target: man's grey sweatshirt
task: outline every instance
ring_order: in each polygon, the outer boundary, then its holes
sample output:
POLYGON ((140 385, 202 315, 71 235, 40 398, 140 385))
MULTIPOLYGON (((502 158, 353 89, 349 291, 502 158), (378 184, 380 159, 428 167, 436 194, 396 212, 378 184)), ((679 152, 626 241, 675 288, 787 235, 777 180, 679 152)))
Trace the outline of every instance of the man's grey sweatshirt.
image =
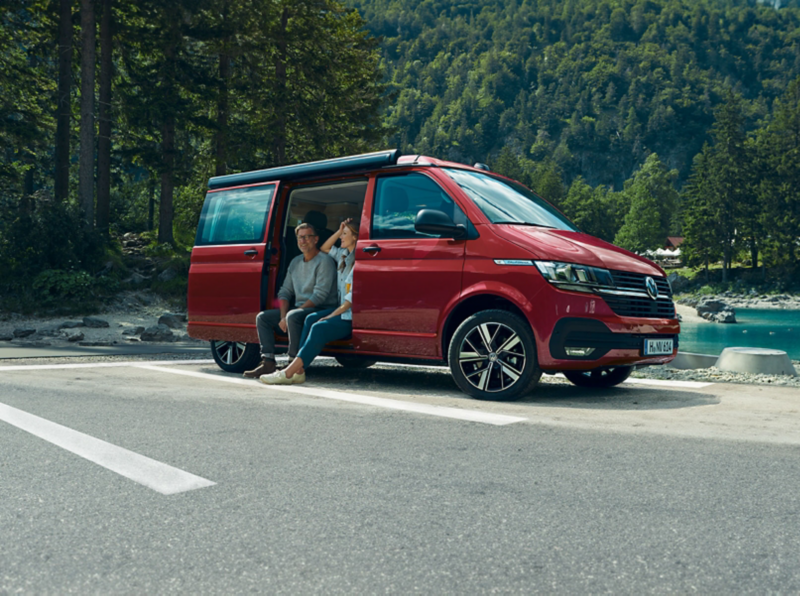
POLYGON ((302 254, 294 258, 290 263, 284 283, 278 293, 278 298, 286 300, 295 307, 299 307, 309 299, 317 307, 333 307, 338 306, 336 267, 334 260, 323 252, 319 252, 315 257, 306 262, 302 254))

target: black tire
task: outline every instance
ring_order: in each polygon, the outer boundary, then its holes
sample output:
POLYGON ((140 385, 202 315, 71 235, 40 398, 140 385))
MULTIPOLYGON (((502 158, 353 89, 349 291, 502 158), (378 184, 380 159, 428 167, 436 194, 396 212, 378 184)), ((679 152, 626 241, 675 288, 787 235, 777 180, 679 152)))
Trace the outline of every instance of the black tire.
POLYGON ((342 367, 352 369, 364 369, 372 366, 378 361, 367 357, 348 355, 339 355, 334 357, 342 367))
POLYGON ((517 315, 503 310, 486 310, 474 314, 461 323, 451 340, 448 352, 451 373, 456 383, 463 392, 477 399, 501 401, 513 401, 532 391, 541 376, 537 355, 534 336, 529 324, 517 315))
POLYGON ((211 340, 211 349, 214 360, 219 367, 226 372, 239 373, 255 368, 260 360, 260 348, 259 344, 211 340))
POLYGON ((629 366, 620 366, 611 368, 598 369, 587 371, 565 371, 564 374, 567 379, 577 386, 589 388, 609 388, 618 385, 626 380, 633 371, 633 367, 629 366))

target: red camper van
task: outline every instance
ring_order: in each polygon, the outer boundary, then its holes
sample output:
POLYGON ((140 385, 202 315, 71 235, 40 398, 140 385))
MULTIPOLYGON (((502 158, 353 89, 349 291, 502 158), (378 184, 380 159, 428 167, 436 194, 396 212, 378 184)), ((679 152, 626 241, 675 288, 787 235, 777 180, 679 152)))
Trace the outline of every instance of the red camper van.
MULTIPOLYGON (((448 364, 457 385, 468 395, 482 399, 513 400, 532 390, 542 374, 562 373, 577 386, 608 387, 624 382, 635 366, 665 364, 677 354, 679 327, 670 287, 663 270, 650 261, 581 232, 563 214, 521 184, 492 172, 480 163, 473 167, 421 156, 403 156, 392 150, 210 178, 192 255, 188 291, 189 335, 210 341, 214 358, 223 371, 240 372, 255 366, 260 356, 255 321, 258 311, 277 306, 276 295, 290 260, 298 254, 293 228, 313 213, 323 236, 351 216, 360 226, 355 258, 352 338, 327 345, 325 352, 347 367, 366 367, 377 361, 425 361, 448 364)), ((285 349, 287 338, 278 336, 278 346, 285 349)))

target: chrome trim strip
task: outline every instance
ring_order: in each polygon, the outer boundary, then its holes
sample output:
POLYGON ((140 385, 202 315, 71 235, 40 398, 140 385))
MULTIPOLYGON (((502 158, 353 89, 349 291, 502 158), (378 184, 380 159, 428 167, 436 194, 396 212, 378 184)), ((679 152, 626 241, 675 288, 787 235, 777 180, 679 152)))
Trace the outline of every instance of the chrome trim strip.
POLYGON ((534 265, 533 261, 529 260, 509 259, 494 259, 494 263, 498 265, 507 266, 532 266, 534 265))

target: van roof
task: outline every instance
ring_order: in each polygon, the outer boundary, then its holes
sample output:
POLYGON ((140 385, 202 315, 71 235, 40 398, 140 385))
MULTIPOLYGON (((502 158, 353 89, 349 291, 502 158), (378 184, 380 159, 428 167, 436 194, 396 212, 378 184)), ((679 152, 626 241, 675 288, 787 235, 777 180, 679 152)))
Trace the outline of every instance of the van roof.
POLYGON ((364 154, 270 168, 209 178, 208 189, 213 189, 259 183, 274 180, 289 180, 309 176, 344 173, 350 171, 373 168, 396 164, 401 155, 400 150, 394 149, 364 154))
POLYGON ((373 169, 390 166, 402 166, 417 165, 443 167, 450 167, 475 170, 476 168, 463 164, 441 160, 421 155, 410 155, 402 156, 400 150, 396 149, 363 154, 270 168, 209 178, 208 189, 227 188, 277 180, 289 180, 314 176, 333 175, 355 171, 373 169))

